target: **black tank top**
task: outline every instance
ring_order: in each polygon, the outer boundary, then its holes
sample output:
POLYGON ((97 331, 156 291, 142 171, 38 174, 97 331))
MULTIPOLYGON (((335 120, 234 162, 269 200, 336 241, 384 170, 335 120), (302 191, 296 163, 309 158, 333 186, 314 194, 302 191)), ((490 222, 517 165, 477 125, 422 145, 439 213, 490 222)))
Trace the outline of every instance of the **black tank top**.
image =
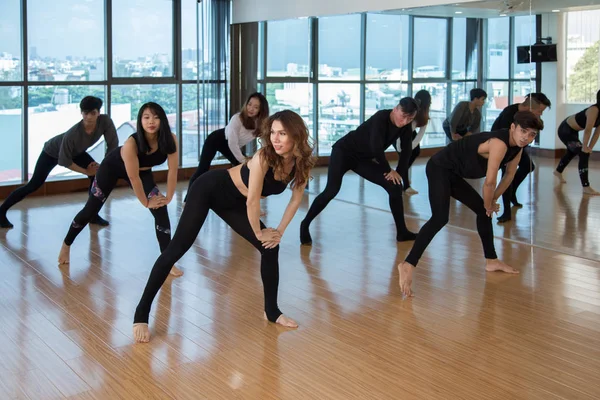
MULTIPOLYGON (((274 195, 282 193, 286 188, 288 184, 282 181, 275 180, 273 168, 269 167, 266 173, 264 178, 261 196, 265 197, 270 195, 274 195)), ((248 187, 249 177, 250 171, 245 162, 240 169, 241 177, 244 184, 248 187)), ((290 173, 289 177, 293 177, 295 173, 295 165, 290 173)))
POLYGON ((501 166, 505 165, 516 157, 523 148, 516 146, 510 146, 509 141, 510 133, 508 129, 502 129, 500 130, 467 136, 459 140, 452 142, 432 157, 431 161, 444 168, 451 170, 463 178, 474 179, 485 177, 487 173, 488 160, 478 153, 479 145, 493 138, 501 139, 506 145, 508 149, 500 165, 501 166))
MULTIPOLYGON (((600 109, 599 105, 596 104, 589 107, 575 114, 575 120, 579 126, 585 129, 585 128, 587 121, 586 111, 591 107, 595 107, 600 109)), ((594 128, 598 127, 600 124, 600 111, 599 113, 594 124, 594 128)))
POLYGON ((136 147, 138 148, 138 152, 139 168, 145 168, 163 164, 167 159, 167 154, 161 151, 160 146, 157 150, 150 154, 146 154, 141 152, 139 148, 139 145, 137 133, 133 133, 130 137, 133 137, 136 143, 136 147))

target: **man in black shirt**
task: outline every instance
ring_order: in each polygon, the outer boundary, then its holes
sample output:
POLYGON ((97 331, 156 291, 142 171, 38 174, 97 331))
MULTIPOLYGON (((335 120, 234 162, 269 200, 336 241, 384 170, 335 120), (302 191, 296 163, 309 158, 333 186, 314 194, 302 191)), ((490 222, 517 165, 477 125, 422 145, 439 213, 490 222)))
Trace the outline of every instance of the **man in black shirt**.
MULTIPOLYGON (((502 129, 509 129, 514 119, 514 115, 520 111, 530 111, 540 118, 545 109, 551 107, 551 102, 544 93, 529 93, 522 103, 510 105, 503 110, 494 122, 491 130, 494 131, 502 129)), ((528 154, 527 148, 525 148, 522 154, 515 176, 511 185, 503 194, 503 214, 496 219, 501 223, 512 220, 511 208, 510 203, 517 207, 523 207, 518 201, 516 196, 516 192, 519 186, 528 174, 535 170, 535 166, 528 154)), ((504 166, 502 169, 503 176, 507 172, 504 166)))
POLYGON ((389 203, 395 222, 397 230, 397 241, 415 240, 416 235, 407 229, 404 218, 402 193, 403 189, 401 178, 398 172, 390 167, 385 155, 386 149, 400 138, 401 142, 401 154, 399 162, 400 170, 407 170, 412 148, 412 130, 411 123, 417 112, 418 106, 413 98, 406 97, 401 99, 398 105, 393 110, 380 110, 357 128, 338 140, 333 146, 330 158, 327 184, 325 190, 315 198, 305 218, 301 224, 300 234, 301 244, 308 245, 312 243, 309 228, 311 222, 339 192, 344 174, 350 170, 385 189, 389 196, 389 203))

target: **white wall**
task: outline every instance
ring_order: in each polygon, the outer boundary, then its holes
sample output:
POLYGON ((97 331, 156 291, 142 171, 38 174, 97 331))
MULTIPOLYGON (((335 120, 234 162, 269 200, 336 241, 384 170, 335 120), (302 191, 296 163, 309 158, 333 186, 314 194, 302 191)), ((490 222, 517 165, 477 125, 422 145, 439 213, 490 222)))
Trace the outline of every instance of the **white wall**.
POLYGON ((240 23, 273 20, 279 20, 306 17, 330 15, 337 15, 369 11, 397 10, 398 9, 473 2, 478 0, 353 0, 233 0, 232 13, 233 23, 240 23))

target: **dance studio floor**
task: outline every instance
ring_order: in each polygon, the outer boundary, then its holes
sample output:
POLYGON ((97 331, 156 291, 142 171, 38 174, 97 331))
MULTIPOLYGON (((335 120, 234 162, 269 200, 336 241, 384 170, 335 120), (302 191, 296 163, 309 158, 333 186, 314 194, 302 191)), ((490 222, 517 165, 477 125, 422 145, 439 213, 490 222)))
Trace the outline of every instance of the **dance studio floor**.
MULTIPOLYGON (((283 237, 280 255, 280 309, 300 323, 299 330, 286 330, 263 321, 258 253, 211 213, 194 246, 177 265, 185 271, 183 278, 169 279, 156 299, 151 317, 152 343, 133 345, 131 335, 132 315, 158 251, 151 214, 140 206, 128 188, 116 190, 101 214, 111 221, 110 227, 85 229, 72 247, 70 266, 58 267, 56 261, 61 242, 75 213, 84 205, 85 193, 26 199, 7 214, 16 227, 0 235, 0 399, 398 399, 600 399, 600 261, 600 198, 582 197, 575 164, 566 170, 567 184, 557 187, 552 174, 554 160, 540 160, 533 180, 526 179, 518 194, 524 207, 516 211, 512 223, 494 226, 498 255, 523 272, 517 276, 485 272, 474 216, 461 205, 452 203, 450 224, 434 239, 414 274, 416 298, 403 301, 399 292, 396 264, 404 258, 412 244, 396 244, 393 222, 384 191, 348 173, 340 194, 314 222, 312 228, 313 248, 299 246, 298 228, 310 202, 326 182, 326 169, 320 167, 300 210, 283 237)), ((423 160, 419 160, 413 170, 413 183, 420 194, 404 199, 409 227, 416 232, 430 214, 423 160)), ((265 200, 267 226, 276 226, 291 194, 287 190, 284 195, 265 200)), ((181 209, 181 195, 187 184, 181 182, 176 200, 169 207, 174 229, 181 209)), ((591 163, 591 184, 600 191, 600 163, 591 163)))

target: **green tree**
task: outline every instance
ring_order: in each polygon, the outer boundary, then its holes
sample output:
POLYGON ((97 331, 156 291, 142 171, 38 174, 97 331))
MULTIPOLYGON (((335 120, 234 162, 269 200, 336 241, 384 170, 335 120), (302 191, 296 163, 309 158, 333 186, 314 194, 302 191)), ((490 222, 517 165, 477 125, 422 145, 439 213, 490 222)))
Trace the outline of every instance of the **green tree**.
POLYGON ((568 102, 596 103, 596 92, 598 91, 600 82, 598 82, 600 65, 599 60, 600 40, 586 50, 582 56, 575 65, 573 73, 569 75, 567 83, 568 87, 568 102))

